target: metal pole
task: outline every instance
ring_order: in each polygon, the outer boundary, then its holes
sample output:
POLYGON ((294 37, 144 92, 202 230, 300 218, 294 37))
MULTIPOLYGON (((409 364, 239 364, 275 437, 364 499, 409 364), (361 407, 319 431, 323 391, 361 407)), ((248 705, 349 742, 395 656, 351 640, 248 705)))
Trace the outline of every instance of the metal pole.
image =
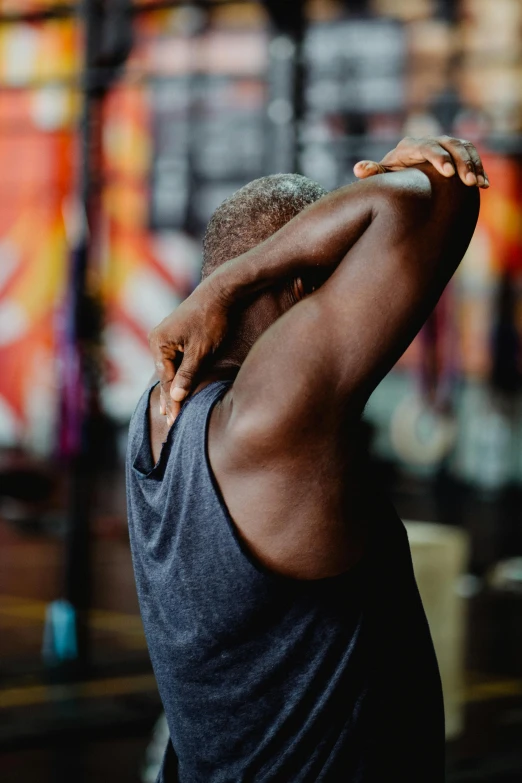
POLYGON ((80 132, 79 228, 70 251, 69 285, 62 331, 60 452, 66 461, 69 479, 69 498, 65 555, 64 600, 54 602, 48 609, 44 638, 43 655, 48 662, 62 664, 62 672, 85 672, 90 662, 90 654, 88 614, 91 602, 91 547, 90 524, 99 468, 108 445, 108 429, 99 402, 101 327, 101 305, 97 283, 97 245, 101 208, 101 158, 103 101, 108 89, 125 61, 132 47, 130 0, 82 0, 80 18, 84 27, 83 103, 80 132))
POLYGON ((274 0, 268 0, 265 4, 270 14, 274 29, 274 34, 269 46, 270 65, 269 78, 269 98, 267 110, 269 126, 269 159, 266 167, 271 171, 300 172, 300 133, 305 109, 304 92, 305 80, 304 39, 306 28, 304 5, 302 1, 286 5, 274 0))
MULTIPOLYGON (((81 9, 85 37, 83 98, 80 137, 80 200, 85 222, 78 243, 71 256, 71 284, 70 299, 73 343, 77 354, 78 370, 77 406, 78 410, 76 442, 70 452, 70 485, 68 521, 65 556, 65 598, 73 608, 77 663, 82 669, 88 665, 90 657, 88 614, 91 601, 91 556, 90 523, 96 479, 96 440, 99 382, 93 354, 100 337, 100 325, 93 291, 89 291, 89 270, 92 264, 100 205, 100 180, 101 112, 104 91, 96 82, 96 61, 97 39, 101 32, 102 8, 99 0, 84 0, 81 9)), ((68 403, 74 406, 75 400, 70 398, 68 403)))

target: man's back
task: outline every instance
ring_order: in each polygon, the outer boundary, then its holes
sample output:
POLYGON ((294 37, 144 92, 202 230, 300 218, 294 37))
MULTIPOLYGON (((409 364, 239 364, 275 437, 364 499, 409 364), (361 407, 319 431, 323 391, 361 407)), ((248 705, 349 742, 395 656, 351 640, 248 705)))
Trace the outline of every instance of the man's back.
POLYGON ((170 431, 159 462, 154 467, 149 440, 148 393, 140 401, 131 426, 128 459, 129 523, 137 585, 146 635, 179 766, 179 783, 231 781, 302 783, 349 781, 442 781, 444 735, 442 698, 436 661, 415 582, 404 528, 391 509, 367 496, 367 538, 364 556, 355 567, 336 577, 314 580, 289 579, 264 567, 247 548, 222 499, 208 456, 208 430, 212 411, 230 388, 229 382, 213 382, 189 399, 170 431))

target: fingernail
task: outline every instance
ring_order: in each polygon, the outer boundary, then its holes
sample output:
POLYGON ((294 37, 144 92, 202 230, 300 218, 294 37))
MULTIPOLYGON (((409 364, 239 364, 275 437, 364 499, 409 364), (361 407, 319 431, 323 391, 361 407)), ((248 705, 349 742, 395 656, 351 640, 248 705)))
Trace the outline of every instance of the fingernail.
POLYGON ((490 183, 488 178, 486 174, 485 177, 485 187, 488 188, 490 187, 490 183))
POLYGON ((469 173, 466 176, 466 182, 470 185, 476 185, 477 183, 477 178, 475 174, 471 172, 467 172, 469 173))
POLYGON ((174 386, 171 390, 171 396, 173 400, 177 402, 181 402, 186 396, 187 393, 184 389, 180 387, 174 386))
POLYGON ((455 174, 455 170, 453 165, 451 163, 447 162, 448 163, 445 163, 443 167, 443 171, 446 175, 450 176, 455 174))
POLYGON ((482 187, 484 186, 486 181, 485 180, 484 176, 479 174, 477 177, 477 181, 479 186, 482 187))

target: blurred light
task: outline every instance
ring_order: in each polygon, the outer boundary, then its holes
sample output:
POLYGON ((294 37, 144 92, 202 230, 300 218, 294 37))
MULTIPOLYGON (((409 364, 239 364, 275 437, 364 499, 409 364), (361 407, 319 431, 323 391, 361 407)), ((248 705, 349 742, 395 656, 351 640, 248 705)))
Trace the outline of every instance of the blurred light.
POLYGON ((27 25, 18 25, 3 35, 3 81, 7 84, 13 86, 23 85, 33 78, 36 68, 39 39, 39 34, 37 30, 27 25))
POLYGON ((289 123, 293 116, 293 109, 289 100, 282 98, 278 98, 271 102, 268 107, 268 115, 272 122, 278 125, 283 125, 289 123))
POLYGON ((20 251, 11 241, 4 239, 0 241, 0 293, 11 277, 19 265, 20 261, 20 251))
POLYGON ((26 311, 16 302, 10 298, 0 303, 0 345, 6 345, 21 338, 27 330, 29 326, 29 322, 26 311))
POLYGON ((481 592, 483 585, 482 579, 470 573, 466 574, 463 574, 456 580, 455 591, 457 595, 463 598, 469 599, 475 596, 481 592))
POLYGON ((491 587, 498 590, 504 590, 516 593, 522 593, 522 557, 516 557, 501 561, 494 566, 488 573, 488 581, 491 587))
POLYGON ((278 36, 272 40, 269 47, 269 52, 272 57, 279 59, 289 59, 295 55, 295 45, 289 37, 285 36, 278 36))
POLYGON ((33 119, 37 128, 46 131, 53 131, 57 130, 65 125, 69 116, 70 98, 69 91, 59 86, 53 85, 48 85, 36 91, 33 100, 33 119))

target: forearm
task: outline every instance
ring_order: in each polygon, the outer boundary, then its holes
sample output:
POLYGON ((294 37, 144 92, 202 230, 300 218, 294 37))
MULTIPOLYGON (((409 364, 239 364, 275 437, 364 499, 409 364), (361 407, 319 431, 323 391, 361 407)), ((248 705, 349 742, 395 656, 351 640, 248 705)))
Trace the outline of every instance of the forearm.
POLYGON ((208 279, 209 284, 214 285, 227 302, 232 304, 245 297, 280 281, 310 270, 322 271, 328 276, 364 232, 371 221, 375 193, 379 188, 368 181, 343 187, 327 195, 305 209, 265 241, 243 254, 226 262, 217 268, 208 279))
MULTIPOLYGON (((463 191, 464 185, 485 184, 482 164, 475 148, 467 142, 443 136, 435 139, 405 139, 378 164, 360 164, 358 176, 369 178, 331 193, 308 207, 262 244, 218 267, 173 313, 154 329, 149 338, 164 396, 171 394, 178 403, 190 390, 204 358, 217 350, 229 329, 229 307, 248 295, 294 279, 288 304, 305 298, 313 310, 325 289, 336 291, 337 298, 326 310, 330 327, 330 312, 345 311, 348 300, 354 304, 354 277, 360 276, 367 289, 365 309, 372 315, 380 288, 386 301, 396 291, 399 278, 415 289, 411 298, 414 302, 433 300, 454 270, 472 233, 478 211, 478 194, 463 191), (419 160, 429 165, 419 166, 427 176, 407 172, 419 160), (320 289, 313 298, 304 296, 316 288, 320 289), (383 175, 373 176, 377 168, 383 175)), ((382 329, 389 332, 389 321, 382 329)))
POLYGON ((461 193, 467 189, 456 177, 451 180, 444 179, 429 165, 417 166, 428 176, 429 188, 418 188, 418 178, 405 171, 398 175, 383 174, 333 191, 305 209, 264 242, 238 257, 224 263, 208 278, 226 302, 232 304, 247 296, 287 278, 315 270, 327 278, 364 233, 381 207, 403 209, 406 200, 408 208, 417 201, 420 210, 429 209, 442 200, 451 205, 452 193, 461 193))

